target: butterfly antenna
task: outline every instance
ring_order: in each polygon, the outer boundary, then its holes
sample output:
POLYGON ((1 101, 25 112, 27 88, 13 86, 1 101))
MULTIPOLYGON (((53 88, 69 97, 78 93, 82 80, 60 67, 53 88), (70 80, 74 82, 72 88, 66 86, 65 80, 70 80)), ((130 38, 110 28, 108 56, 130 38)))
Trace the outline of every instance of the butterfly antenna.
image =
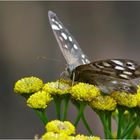
POLYGON ((50 58, 45 57, 47 56, 37 56, 36 59, 39 60, 44 60, 57 62, 62 63, 62 61, 58 59, 50 58))

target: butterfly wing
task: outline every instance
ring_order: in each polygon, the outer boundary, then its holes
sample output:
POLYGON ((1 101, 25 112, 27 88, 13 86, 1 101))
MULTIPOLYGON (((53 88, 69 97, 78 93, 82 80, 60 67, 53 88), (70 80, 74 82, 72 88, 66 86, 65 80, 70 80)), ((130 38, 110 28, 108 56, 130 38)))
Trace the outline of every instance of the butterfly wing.
POLYGON ((101 71, 99 72, 106 75, 111 75, 113 77, 126 80, 130 80, 140 77, 140 64, 139 66, 138 62, 132 60, 124 59, 107 59, 109 60, 105 60, 97 61, 93 63, 90 64, 94 66, 101 71))
POLYGON ((87 57, 82 51, 77 42, 67 29, 65 28, 63 24, 56 15, 56 14, 49 10, 48 15, 51 27, 58 43, 61 50, 66 60, 69 67, 70 71, 74 71, 75 75, 75 80, 79 81, 86 82, 97 85, 103 92, 105 92, 109 93, 116 90, 123 91, 130 93, 135 93, 136 91, 136 85, 132 80, 136 78, 140 77, 140 67, 138 63, 132 60, 124 59, 110 59, 106 60, 98 61, 91 63, 87 57))
POLYGON ((75 39, 70 33, 64 26, 63 24, 56 15, 56 14, 51 11, 49 11, 48 14, 49 19, 50 23, 52 29, 56 39, 62 52, 69 67, 69 68, 71 71, 76 67, 83 64, 87 64, 90 63, 90 62, 86 55, 84 54, 79 46, 78 42, 75 39))
POLYGON ((104 60, 98 61, 85 65, 78 66, 75 70, 75 80, 97 85, 102 91, 106 93, 110 93, 114 91, 124 91, 130 93, 136 93, 137 86, 133 80, 140 77, 140 65, 136 62, 132 60, 124 59, 107 59, 109 60, 104 60))

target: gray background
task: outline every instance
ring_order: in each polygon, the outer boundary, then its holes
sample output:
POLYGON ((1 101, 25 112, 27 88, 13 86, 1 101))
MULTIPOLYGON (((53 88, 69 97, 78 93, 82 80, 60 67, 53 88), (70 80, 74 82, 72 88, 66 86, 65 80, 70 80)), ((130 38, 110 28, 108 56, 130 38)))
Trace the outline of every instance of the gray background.
MULTIPOLYGON (((139 49, 140 45, 140 2, 0 2, 0 138, 33 138, 36 133, 40 135, 45 132, 43 125, 35 114, 34 111, 27 107, 24 99, 21 97, 13 93, 13 87, 15 82, 22 77, 33 75, 42 78, 44 82, 56 80, 64 69, 66 64, 66 63, 59 49, 50 27, 47 15, 48 9, 56 12, 59 17, 77 40, 83 50, 90 58, 90 60, 96 60, 110 58, 126 58, 133 59, 140 62, 140 53, 139 49), (40 59, 36 60, 37 56, 45 56, 47 60, 40 59), (59 61, 53 61, 53 59, 57 59, 59 61)), ((97 116, 88 107, 86 110, 86 115, 96 135, 102 135, 102 127, 97 116)), ((73 120, 76 113, 75 109, 72 105, 69 111, 69 119, 73 120)), ((49 116, 51 119, 55 118, 53 103, 49 109, 49 116)), ((78 130, 80 132, 86 133, 82 124, 80 124, 78 130)))

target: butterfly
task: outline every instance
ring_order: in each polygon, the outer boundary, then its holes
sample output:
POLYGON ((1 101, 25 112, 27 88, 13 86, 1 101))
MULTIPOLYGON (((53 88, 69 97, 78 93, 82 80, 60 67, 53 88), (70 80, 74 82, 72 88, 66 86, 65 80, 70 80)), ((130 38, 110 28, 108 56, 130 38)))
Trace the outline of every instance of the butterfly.
POLYGON ((70 76, 71 80, 74 76, 74 81, 83 82, 96 85, 102 92, 110 94, 114 91, 118 91, 123 92, 134 94, 137 90, 137 84, 133 80, 140 77, 140 65, 135 61, 127 59, 112 59, 102 60, 91 62, 90 61, 88 57, 84 54, 75 38, 74 38, 68 30, 59 19, 55 13, 49 10, 48 15, 50 23, 52 29, 61 51, 68 65, 69 78, 70 76))

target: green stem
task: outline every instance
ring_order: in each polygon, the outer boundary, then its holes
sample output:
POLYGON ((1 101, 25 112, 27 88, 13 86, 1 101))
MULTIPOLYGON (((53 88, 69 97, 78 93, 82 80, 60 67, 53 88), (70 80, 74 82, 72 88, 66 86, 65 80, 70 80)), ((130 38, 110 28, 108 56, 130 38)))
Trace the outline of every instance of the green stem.
POLYGON ((56 96, 58 97, 54 97, 55 109, 56 107, 56 113, 57 119, 61 120, 61 101, 62 101, 60 97, 56 96))
POLYGON ((130 120, 124 129, 123 134, 122 132, 121 138, 125 137, 127 133, 128 129, 130 129, 130 127, 133 122, 130 120))
POLYGON ((90 135, 93 135, 92 131, 86 120, 85 115, 84 117, 84 113, 82 113, 82 117, 81 115, 82 119, 82 121, 85 126, 87 130, 90 135))
MULTIPOLYGON (((82 116, 82 121, 85 127, 90 135, 93 135, 93 133, 89 125, 88 124, 84 115, 84 113, 83 111, 81 118, 82 116)), ((79 111, 80 105, 81 104, 76 103, 74 103, 74 104, 79 111)))
POLYGON ((47 118, 45 110, 40 110, 34 109, 36 113, 39 117, 45 126, 48 122, 48 118, 47 118))
POLYGON ((119 112, 118 117, 118 124, 117 137, 119 140, 121 137, 121 132, 122 128, 123 114, 124 113, 123 109, 119 108, 118 109, 119 112))
POLYGON ((112 132, 112 127, 111 118, 112 112, 109 112, 108 119, 108 123, 110 132, 112 132))
POLYGON ((104 112, 100 111, 96 111, 96 112, 99 116, 103 126, 104 130, 104 134, 106 139, 110 139, 113 138, 110 130, 111 126, 111 121, 109 125, 109 122, 108 123, 107 118, 109 121, 108 117, 108 115, 104 112), (107 115, 107 116, 106 117, 106 115, 107 115))
POLYGON ((78 122, 79 122, 83 112, 86 105, 85 103, 80 103, 79 112, 77 116, 75 121, 74 126, 77 127, 78 122))
POLYGON ((138 124, 140 120, 140 115, 139 113, 137 119, 133 122, 134 123, 130 125, 126 130, 127 131, 124 131, 123 135, 122 133, 122 138, 127 137, 125 138, 129 138, 138 124))
POLYGON ((104 116, 100 115, 99 116, 101 121, 104 129, 104 134, 106 139, 108 139, 107 128, 105 122, 106 122, 104 116))
POLYGON ((65 97, 64 102, 64 109, 62 121, 65 121, 67 117, 68 105, 69 101, 69 97, 65 97))
MULTIPOLYGON (((134 122, 135 121, 131 118, 133 117, 131 113, 130 114, 128 121, 127 119, 127 124, 125 120, 124 119, 125 123, 125 128, 124 126, 123 131, 121 137, 121 138, 125 137, 126 133, 130 127, 134 122)), ((130 111, 129 110, 129 112, 130 112, 130 111)))
POLYGON ((126 138, 130 138, 130 137, 137 126, 140 121, 140 116, 138 116, 138 117, 133 125, 130 129, 126 138))

